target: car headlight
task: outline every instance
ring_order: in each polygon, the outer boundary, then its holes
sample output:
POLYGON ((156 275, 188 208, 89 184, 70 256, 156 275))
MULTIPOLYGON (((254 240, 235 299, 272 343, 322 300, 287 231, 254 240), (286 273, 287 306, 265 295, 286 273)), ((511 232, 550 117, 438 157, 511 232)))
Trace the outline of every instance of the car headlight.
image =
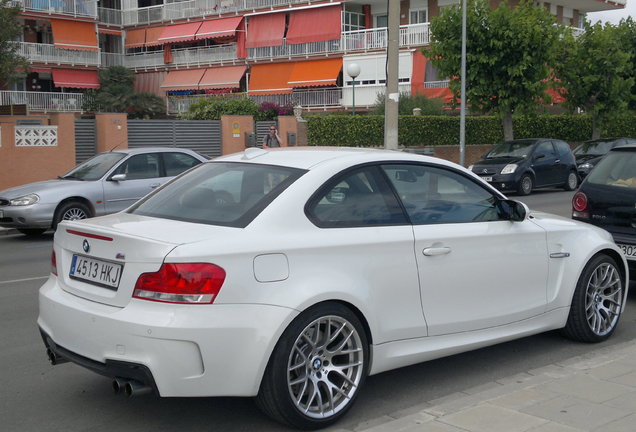
POLYGON ((34 204, 38 202, 39 202, 40 198, 37 194, 29 194, 24 196, 23 196, 10 200, 10 205, 15 206, 25 206, 34 204))
POLYGON ((593 168, 593 165, 589 163, 584 163, 580 165, 579 164, 578 168, 581 169, 589 170, 593 168))
POLYGON ((517 164, 508 164, 502 169, 501 174, 511 174, 515 172, 518 166, 517 164))

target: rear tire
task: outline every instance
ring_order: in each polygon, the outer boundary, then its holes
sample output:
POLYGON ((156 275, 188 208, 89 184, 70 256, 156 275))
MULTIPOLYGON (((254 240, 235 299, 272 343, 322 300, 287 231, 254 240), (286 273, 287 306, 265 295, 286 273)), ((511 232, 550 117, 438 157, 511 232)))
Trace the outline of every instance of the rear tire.
POLYGON ((60 222, 67 220, 76 220, 85 219, 91 217, 91 213, 89 209, 86 205, 81 202, 77 201, 69 201, 59 206, 55 213, 53 224, 52 228, 55 230, 60 222))
POLYGON ((573 297, 567 322, 562 332, 566 337, 578 341, 591 343, 604 341, 610 337, 615 330, 621 314, 625 293, 624 289, 625 285, 624 277, 620 272, 615 260, 607 255, 601 254, 592 258, 585 267, 579 278, 573 297))
POLYGON ((579 181, 577 173, 573 171, 571 171, 568 175, 566 182, 563 187, 566 191, 572 191, 576 189, 579 181))
POLYGON ((525 196, 528 195, 532 192, 534 185, 533 179, 531 175, 527 174, 524 174, 519 181, 517 189, 518 196, 519 195, 525 196))
POLYGON ((301 429, 317 429, 333 424, 347 412, 353 404, 366 377, 369 365, 369 349, 365 331, 357 316, 348 308, 338 303, 322 303, 300 314, 289 326, 282 335, 275 348, 269 361, 256 401, 257 405, 265 414, 278 421, 301 429))

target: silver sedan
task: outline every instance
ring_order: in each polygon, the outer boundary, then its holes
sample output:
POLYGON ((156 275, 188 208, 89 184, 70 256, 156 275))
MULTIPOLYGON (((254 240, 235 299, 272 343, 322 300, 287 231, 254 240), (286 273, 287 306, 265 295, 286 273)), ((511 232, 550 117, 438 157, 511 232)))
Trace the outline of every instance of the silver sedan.
POLYGON ((49 229, 54 229, 61 220, 75 220, 117 212, 126 208, 171 178, 207 159, 192 150, 172 148, 145 148, 143 149, 127 149, 101 153, 81 164, 69 172, 56 179, 32 183, 0 191, 0 227, 15 228, 27 235, 39 235, 49 229))

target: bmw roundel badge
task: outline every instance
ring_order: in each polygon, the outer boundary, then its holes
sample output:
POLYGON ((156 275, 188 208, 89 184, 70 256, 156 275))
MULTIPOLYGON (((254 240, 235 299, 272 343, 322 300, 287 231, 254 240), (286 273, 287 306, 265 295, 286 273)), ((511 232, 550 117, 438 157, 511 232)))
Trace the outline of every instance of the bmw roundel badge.
POLYGON ((83 249, 85 253, 88 253, 90 250, 90 245, 86 239, 84 239, 83 244, 83 249))

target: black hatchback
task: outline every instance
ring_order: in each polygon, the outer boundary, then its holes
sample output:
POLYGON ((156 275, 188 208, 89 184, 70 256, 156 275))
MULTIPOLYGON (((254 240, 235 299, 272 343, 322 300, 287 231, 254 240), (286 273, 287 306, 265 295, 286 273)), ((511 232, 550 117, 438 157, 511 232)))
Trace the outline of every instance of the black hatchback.
POLYGON ((636 139, 630 138, 603 138, 584 142, 573 150, 576 159, 579 177, 582 179, 585 178, 594 167, 608 151, 615 147, 630 144, 636 143, 636 139))
MULTIPOLYGON (((630 145, 612 148, 586 178, 573 198, 572 203, 573 210, 572 217, 598 226, 610 232, 618 246, 623 250, 632 270, 636 272, 636 145, 630 145)), ((636 273, 632 273, 633 279, 636 273)))
POLYGON ((500 190, 514 190, 520 195, 529 195, 535 187, 562 187, 567 190, 575 190, 578 184, 578 178, 575 158, 568 144, 562 140, 554 139, 521 139, 502 142, 497 145, 478 162, 468 168, 500 190))

